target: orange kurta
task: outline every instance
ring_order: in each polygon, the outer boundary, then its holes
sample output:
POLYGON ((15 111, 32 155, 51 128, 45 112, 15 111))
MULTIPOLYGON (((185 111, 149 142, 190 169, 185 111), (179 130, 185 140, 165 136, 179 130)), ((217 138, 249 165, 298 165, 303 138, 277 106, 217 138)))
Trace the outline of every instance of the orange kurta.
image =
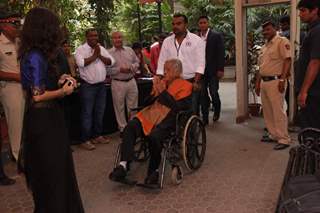
MULTIPOLYGON (((168 107, 158 102, 158 100, 151 105, 146 107, 139 112, 137 113, 136 117, 138 118, 142 125, 143 130, 145 135, 149 135, 154 127, 164 120, 170 111, 171 109, 168 107)), ((189 82, 185 80, 181 79, 175 79, 169 86, 167 90, 168 93, 177 101, 178 101, 191 95, 192 93, 192 84, 189 82)))

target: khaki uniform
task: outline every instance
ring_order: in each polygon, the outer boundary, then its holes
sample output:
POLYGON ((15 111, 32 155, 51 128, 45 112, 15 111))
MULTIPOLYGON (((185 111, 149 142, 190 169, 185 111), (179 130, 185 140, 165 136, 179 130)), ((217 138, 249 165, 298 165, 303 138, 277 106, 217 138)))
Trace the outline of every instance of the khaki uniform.
MULTIPOLYGON (((284 109, 284 101, 285 93, 280 93, 278 89, 279 79, 265 81, 261 78, 261 98, 262 102, 263 114, 266 126, 273 139, 277 140, 279 144, 280 143, 285 144, 290 144, 290 139, 287 128, 287 117, 286 113, 284 109)), ((285 59, 290 58, 291 56, 290 47, 290 43, 285 37, 281 37, 276 35, 272 40, 268 42, 263 46, 261 50, 261 54, 259 58, 260 75, 263 79, 263 77, 280 77, 282 72, 285 59)))
MULTIPOLYGON (((23 121, 25 102, 25 100, 21 84, 18 82, 0 81, 0 100, 3 106, 6 118, 8 125, 9 141, 11 146, 12 153, 16 160, 18 157, 20 147, 23 121)), ((0 71, 14 73, 20 73, 20 68, 19 64, 17 60, 17 45, 8 40, 2 33, 0 36, 0 71)))

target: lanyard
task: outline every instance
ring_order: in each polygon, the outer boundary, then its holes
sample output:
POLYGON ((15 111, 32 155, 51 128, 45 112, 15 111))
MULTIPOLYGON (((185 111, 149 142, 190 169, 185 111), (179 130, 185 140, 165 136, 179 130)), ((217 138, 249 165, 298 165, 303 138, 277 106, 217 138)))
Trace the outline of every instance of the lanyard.
POLYGON ((174 45, 176 49, 177 53, 177 57, 179 57, 179 55, 180 49, 185 37, 186 37, 187 34, 185 34, 181 43, 182 44, 177 44, 180 46, 177 46, 176 38, 174 38, 174 45))

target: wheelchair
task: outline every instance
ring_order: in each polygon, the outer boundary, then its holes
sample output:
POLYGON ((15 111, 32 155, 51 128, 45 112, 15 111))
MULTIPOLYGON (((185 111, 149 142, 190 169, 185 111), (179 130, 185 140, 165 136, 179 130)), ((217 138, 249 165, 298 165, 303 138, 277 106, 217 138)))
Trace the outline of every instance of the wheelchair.
MULTIPOLYGON (((198 115, 194 115, 192 111, 180 111, 176 117, 176 127, 163 142, 162 158, 159 170, 159 182, 157 187, 161 189, 163 188, 166 168, 168 163, 171 165, 171 179, 173 183, 177 185, 181 183, 183 178, 183 165, 189 171, 194 171, 200 168, 205 158, 206 146, 206 133, 204 125, 198 115)), ((149 141, 147 136, 136 139, 134 154, 134 162, 144 162, 148 160, 150 156, 148 145, 149 141)), ((120 155, 121 143, 117 146, 114 164, 114 168, 116 168, 120 160, 120 155)))

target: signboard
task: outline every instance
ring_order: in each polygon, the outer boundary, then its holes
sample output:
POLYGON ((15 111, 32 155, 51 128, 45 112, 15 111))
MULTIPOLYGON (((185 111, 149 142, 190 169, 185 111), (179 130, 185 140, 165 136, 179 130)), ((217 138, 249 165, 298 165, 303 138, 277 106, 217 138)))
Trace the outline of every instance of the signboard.
POLYGON ((243 6, 249 7, 251 6, 255 6, 264 5, 271 4, 286 3, 290 3, 290 0, 242 0, 243 2, 243 6))

